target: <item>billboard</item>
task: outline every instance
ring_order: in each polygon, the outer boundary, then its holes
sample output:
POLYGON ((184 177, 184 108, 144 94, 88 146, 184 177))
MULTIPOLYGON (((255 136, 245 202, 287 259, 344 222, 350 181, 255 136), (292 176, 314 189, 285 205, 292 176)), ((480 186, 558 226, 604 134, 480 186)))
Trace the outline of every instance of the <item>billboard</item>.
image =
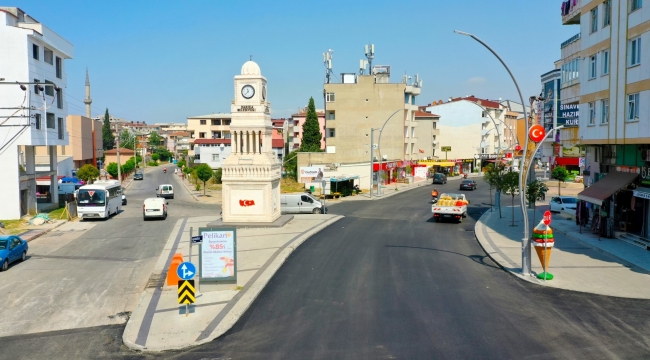
POLYGON ((318 182, 322 181, 323 177, 323 167, 300 167, 299 174, 300 182, 303 183, 314 182, 318 182))
POLYGON ((577 103, 575 104, 562 104, 559 108, 559 112, 557 122, 557 126, 563 125, 566 127, 575 127, 579 126, 579 107, 577 103))
POLYGON ((548 132, 552 129, 559 124, 556 125, 556 113, 558 109, 559 105, 559 99, 560 95, 559 90, 559 81, 555 79, 543 84, 543 97, 545 98, 542 118, 544 129, 548 132))

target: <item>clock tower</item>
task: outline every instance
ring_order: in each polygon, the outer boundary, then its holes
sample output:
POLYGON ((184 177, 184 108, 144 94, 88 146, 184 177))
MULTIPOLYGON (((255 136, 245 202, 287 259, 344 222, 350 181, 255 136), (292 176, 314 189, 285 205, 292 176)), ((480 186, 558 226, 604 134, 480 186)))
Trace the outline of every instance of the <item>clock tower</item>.
POLYGON ((270 114, 270 104, 267 100, 267 79, 262 76, 258 64, 249 60, 241 67, 241 74, 234 77, 234 99, 231 106, 232 117, 230 126, 232 153, 223 161, 222 174, 222 223, 271 223, 280 217, 280 190, 281 164, 272 151, 272 124, 270 114))

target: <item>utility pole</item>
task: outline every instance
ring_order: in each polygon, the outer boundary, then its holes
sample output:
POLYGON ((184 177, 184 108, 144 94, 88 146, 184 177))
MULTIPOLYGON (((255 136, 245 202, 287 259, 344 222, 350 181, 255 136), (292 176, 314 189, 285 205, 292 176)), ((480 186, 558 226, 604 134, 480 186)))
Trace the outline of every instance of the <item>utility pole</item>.
POLYGON ((117 159, 117 163, 118 179, 121 183, 122 182, 121 175, 121 171, 120 152, 120 146, 119 139, 121 134, 120 133, 118 128, 118 124, 116 122, 115 126, 116 132, 116 139, 117 159))

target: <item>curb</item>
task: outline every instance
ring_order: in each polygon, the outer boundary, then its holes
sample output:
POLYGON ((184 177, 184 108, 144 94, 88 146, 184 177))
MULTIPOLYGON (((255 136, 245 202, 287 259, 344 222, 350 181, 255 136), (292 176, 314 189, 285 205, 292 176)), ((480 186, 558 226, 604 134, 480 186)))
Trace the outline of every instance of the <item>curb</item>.
MULTIPOLYGON (((59 227, 68 222, 67 220, 58 220, 52 228, 46 229, 44 230, 40 233, 36 235, 27 241, 28 242, 32 241, 53 230, 59 227)), ((33 229, 29 229, 27 231, 31 230, 33 229)), ((19 235, 16 236, 20 236, 20 233, 19 235)))
POLYGON ((198 202, 199 200, 192 192, 186 184, 185 185, 184 179, 180 178, 181 179, 176 179, 181 182, 181 183, 192 197, 193 197, 194 200, 198 202))

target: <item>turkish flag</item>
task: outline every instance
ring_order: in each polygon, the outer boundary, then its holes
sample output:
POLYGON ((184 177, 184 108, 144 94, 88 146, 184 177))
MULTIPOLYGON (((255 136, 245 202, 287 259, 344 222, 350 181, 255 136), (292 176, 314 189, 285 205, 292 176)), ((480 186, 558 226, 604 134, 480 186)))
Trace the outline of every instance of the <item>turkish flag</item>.
POLYGON ((424 150, 420 149, 419 150, 420 153, 424 153, 424 150))

